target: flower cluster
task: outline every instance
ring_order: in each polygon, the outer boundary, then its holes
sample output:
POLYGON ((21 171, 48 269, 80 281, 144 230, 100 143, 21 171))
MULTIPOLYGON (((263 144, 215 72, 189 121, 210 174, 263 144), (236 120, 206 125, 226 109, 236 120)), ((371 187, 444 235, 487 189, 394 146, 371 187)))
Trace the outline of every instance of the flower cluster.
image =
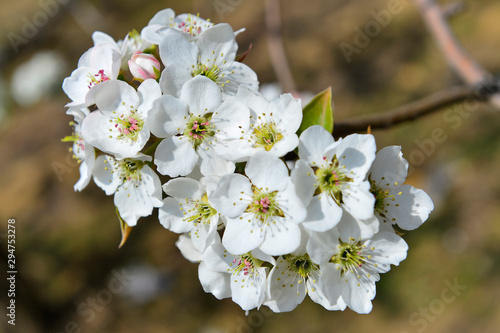
POLYGON ((171 8, 158 12, 140 33, 134 30, 118 43, 103 32, 93 33, 94 46, 81 56, 77 69, 63 82, 63 89, 71 100, 67 114, 74 116, 74 134, 63 140, 73 142, 74 156, 81 164, 81 177, 74 190, 82 191, 91 179, 109 195, 113 195, 119 217, 130 227, 135 226, 140 218, 152 215, 154 208, 159 208, 158 219, 165 228, 180 235, 177 245, 187 259, 199 263, 199 278, 204 290, 220 299, 230 297, 245 310, 267 306, 276 312, 292 311, 306 296, 330 310, 342 310, 348 307, 359 313, 369 313, 379 275, 405 259, 408 246, 395 231, 394 225, 406 230, 415 229, 425 221, 434 206, 426 192, 404 184, 408 166, 398 146, 383 147, 377 154, 374 137, 369 134, 353 134, 335 141, 330 133, 318 124, 310 127, 297 136, 303 117, 301 102, 288 93, 268 102, 259 92, 257 76, 237 55, 236 33, 227 23, 215 24, 190 14, 175 15, 171 8), (285 155, 298 151, 298 160, 285 162, 285 155))

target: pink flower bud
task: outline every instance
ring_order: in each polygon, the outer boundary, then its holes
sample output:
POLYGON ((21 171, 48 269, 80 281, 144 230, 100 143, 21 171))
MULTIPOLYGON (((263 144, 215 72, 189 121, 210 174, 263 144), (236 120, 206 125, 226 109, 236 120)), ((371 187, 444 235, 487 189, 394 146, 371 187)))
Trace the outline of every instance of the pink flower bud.
POLYGON ((157 79, 160 74, 160 63, 153 55, 144 53, 140 51, 136 51, 128 62, 129 68, 131 73, 135 78, 143 80, 150 79, 157 79))

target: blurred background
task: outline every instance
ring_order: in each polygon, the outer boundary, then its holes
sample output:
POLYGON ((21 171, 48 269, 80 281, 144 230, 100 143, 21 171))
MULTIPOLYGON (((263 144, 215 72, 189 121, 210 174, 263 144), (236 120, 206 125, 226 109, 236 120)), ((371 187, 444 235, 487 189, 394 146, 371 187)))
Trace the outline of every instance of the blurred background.
MULTIPOLYGON (((91 34, 98 29, 119 40, 134 28, 140 31, 158 10, 170 7, 178 13, 192 12, 217 23, 229 22, 235 30, 245 27, 246 31, 237 37, 242 52, 253 42, 253 50, 245 61, 258 75, 262 85, 277 82, 268 51, 263 1, 236 0, 174 1, 86 0, 18 0, 0 2, 0 232, 2 277, 7 270, 7 219, 16 218, 16 326, 7 325, 5 313, 8 303, 6 278, 1 279, 0 307, 2 314, 0 332, 39 333, 93 332, 108 333, 192 332, 209 333, 238 332, 408 332, 498 332, 500 325, 500 261, 500 152, 500 112, 485 105, 460 104, 427 117, 386 130, 374 132, 379 148, 389 145, 401 145, 405 156, 410 161, 410 174, 407 183, 428 191, 436 207, 428 221, 420 228, 403 236, 410 246, 407 259, 382 276, 370 315, 360 315, 351 311, 331 312, 307 299, 292 313, 274 314, 266 307, 247 315, 230 300, 218 300, 203 291, 198 281, 197 266, 184 259, 174 245, 178 236, 162 228, 155 215, 142 219, 122 249, 117 248, 121 237, 112 199, 92 183, 81 193, 73 193, 73 186, 79 177, 78 167, 62 138, 72 132, 64 105, 69 101, 61 89, 62 80, 76 68, 78 59, 92 45, 91 34)), ((375 20, 374 13, 389 9, 389 0, 314 0, 308 1, 288 0, 281 3, 281 22, 284 45, 297 90, 315 94, 332 85, 336 120, 385 111, 461 82, 447 66, 412 2, 399 0, 400 11, 360 48, 356 46, 356 35, 375 20), (358 50, 347 57, 343 51, 347 44, 358 50)), ((493 0, 473 1, 463 1, 466 9, 450 21, 453 31, 469 52, 491 73, 500 73, 500 2, 493 0)))

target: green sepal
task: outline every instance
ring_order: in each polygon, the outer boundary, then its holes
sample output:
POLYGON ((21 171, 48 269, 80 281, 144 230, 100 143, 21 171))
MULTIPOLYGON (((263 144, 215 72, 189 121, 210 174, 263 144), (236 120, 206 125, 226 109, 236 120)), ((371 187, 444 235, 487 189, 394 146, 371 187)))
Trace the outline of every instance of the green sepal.
POLYGON ((328 88, 316 95, 303 109, 303 117, 301 125, 296 134, 300 136, 303 131, 312 126, 316 125, 320 125, 324 128, 331 134, 333 130, 334 120, 332 102, 332 96, 331 87, 328 88))
POLYGON ((118 218, 120 222, 120 225, 122 237, 121 241, 118 247, 119 248, 120 248, 124 245, 130 234, 133 228, 133 227, 128 226, 128 225, 121 217, 117 207, 116 208, 116 213, 118 218))

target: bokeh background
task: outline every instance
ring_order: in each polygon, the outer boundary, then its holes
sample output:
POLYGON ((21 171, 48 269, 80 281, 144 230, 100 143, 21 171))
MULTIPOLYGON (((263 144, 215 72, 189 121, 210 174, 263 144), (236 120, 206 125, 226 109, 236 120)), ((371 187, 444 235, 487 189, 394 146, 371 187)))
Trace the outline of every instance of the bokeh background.
MULTIPOLYGON (((142 219, 123 248, 117 248, 121 235, 112 200, 92 183, 81 193, 73 193, 73 185, 79 178, 78 168, 61 138, 72 133, 64 106, 68 101, 61 88, 62 81, 75 68, 80 55, 92 45, 91 33, 99 29, 120 40, 133 28, 140 30, 157 11, 171 6, 177 13, 192 12, 217 22, 228 22, 236 29, 247 28, 238 38, 241 51, 253 42, 253 51, 245 62, 258 73, 262 84, 276 82, 267 47, 263 0, 151 1, 106 0, 1 0, 0 5, 0 250, 2 278, 0 284, 1 332, 37 333, 86 332, 115 333, 198 332, 202 333, 247 332, 493 332, 500 332, 500 204, 500 112, 485 105, 460 104, 427 117, 386 130, 374 132, 378 146, 400 145, 411 166, 408 183, 428 191, 436 207, 428 221, 420 229, 403 235, 410 247, 407 259, 383 276, 378 285, 373 311, 365 316, 349 311, 331 313, 308 299, 291 313, 273 314, 265 307, 247 315, 229 299, 220 301, 203 292, 197 277, 197 265, 187 262, 174 245, 177 236, 162 228, 155 216, 142 219), (16 218, 17 315, 15 328, 6 324, 6 229, 8 218, 16 218), (441 129, 440 140, 432 139, 435 129, 441 129), (35 21, 39 24, 30 30, 28 26, 35 21)), ((407 0, 401 0, 402 11, 347 62, 340 47, 341 43, 355 44, 356 28, 363 30, 374 18, 372 12, 387 9, 389 0, 286 0, 281 5, 283 40, 293 76, 299 91, 316 93, 332 85, 336 120, 380 112, 459 83, 458 79, 448 68, 413 4, 407 0)), ((451 25, 458 38, 474 57, 492 73, 500 73, 500 2, 493 0, 471 1, 463 1, 466 10, 451 20, 451 25)))

